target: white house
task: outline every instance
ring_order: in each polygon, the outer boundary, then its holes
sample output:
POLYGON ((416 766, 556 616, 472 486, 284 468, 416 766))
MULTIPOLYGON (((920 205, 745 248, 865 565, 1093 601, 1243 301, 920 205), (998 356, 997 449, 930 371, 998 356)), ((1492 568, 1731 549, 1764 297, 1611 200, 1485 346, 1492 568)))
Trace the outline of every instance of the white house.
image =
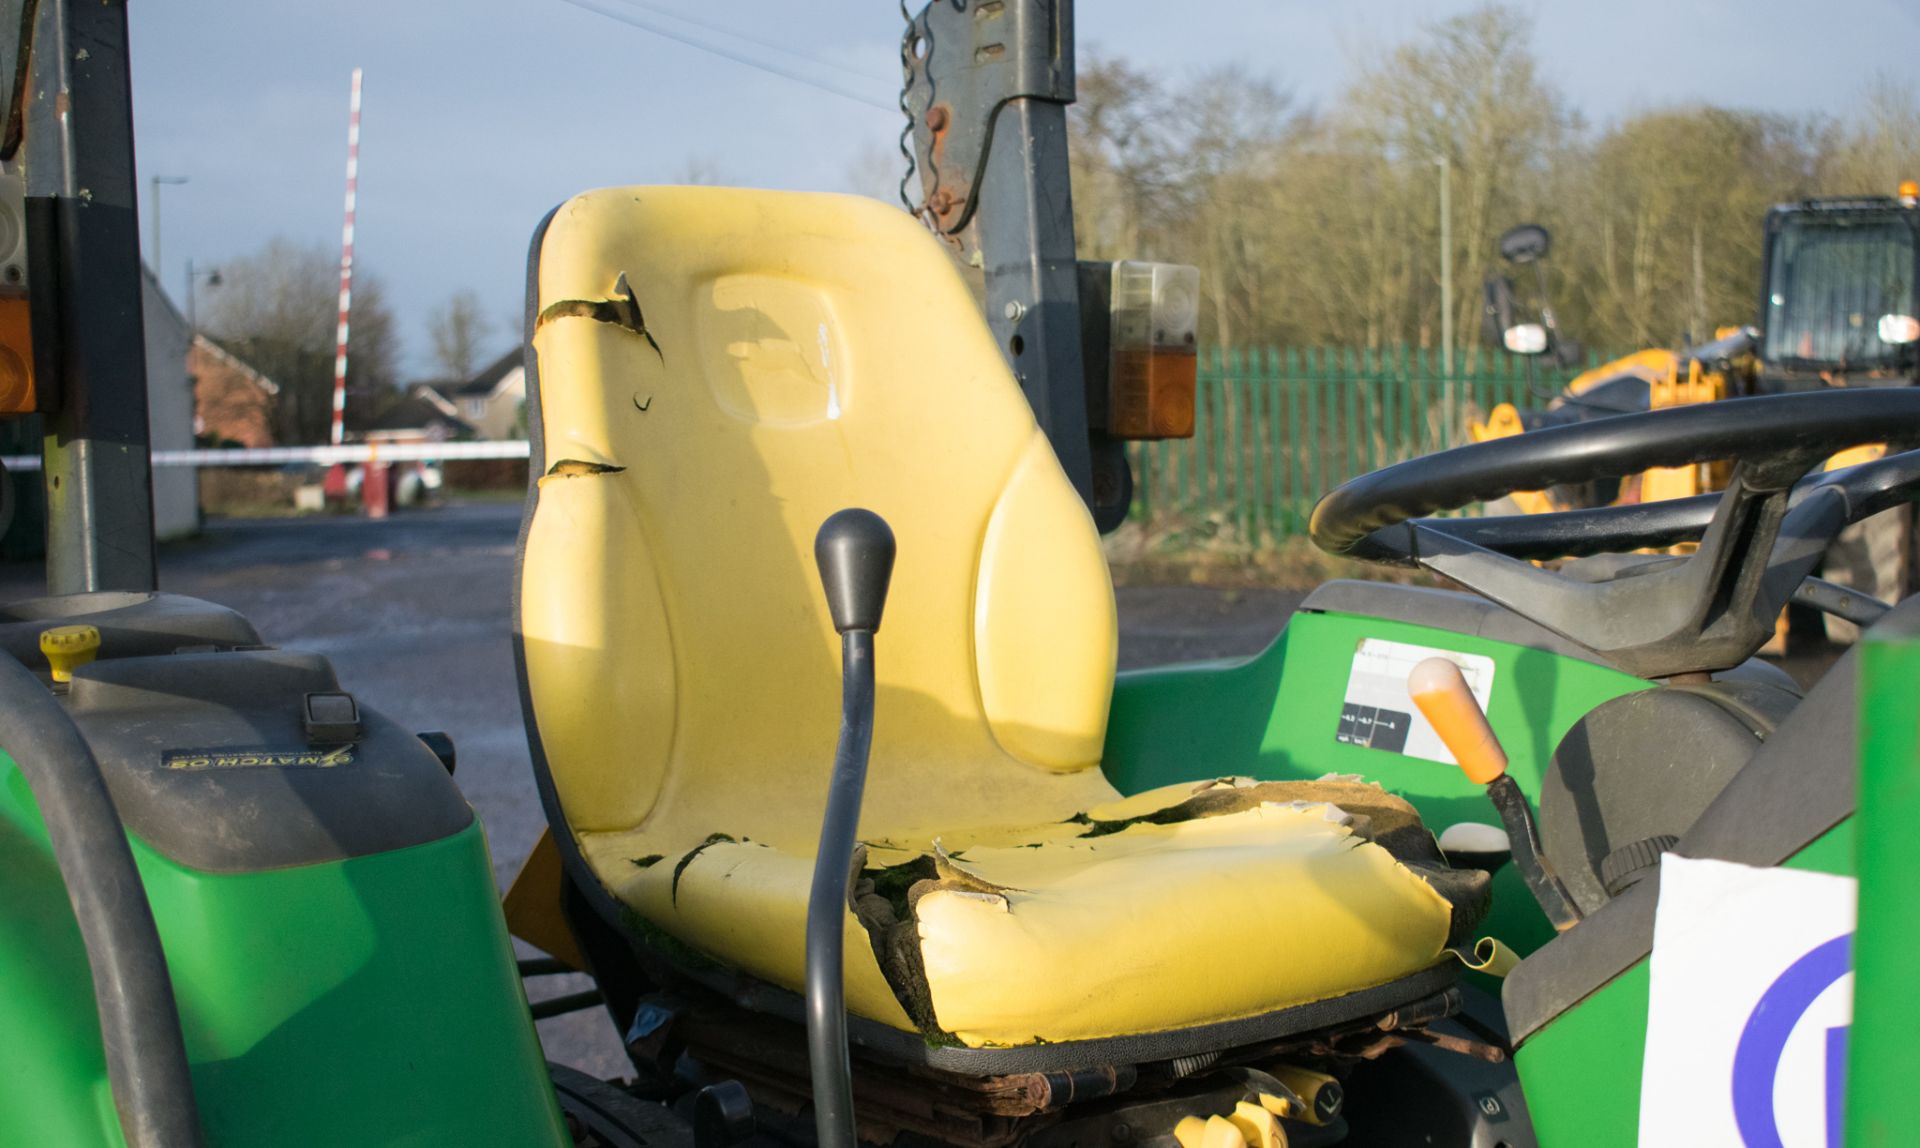
MULTIPOLYGON (((142 306, 145 338, 150 444, 152 450, 188 450, 194 447, 195 388, 187 364, 193 335, 185 319, 161 287, 152 271, 143 264, 142 306)), ((189 467, 155 467, 152 485, 155 537, 163 541, 196 534, 200 526, 197 473, 189 467)))
POLYGON ((431 389, 453 414, 471 426, 481 439, 502 440, 524 437, 523 413, 526 389, 522 347, 516 346, 502 355, 473 378, 456 382, 422 384, 416 391, 431 389))

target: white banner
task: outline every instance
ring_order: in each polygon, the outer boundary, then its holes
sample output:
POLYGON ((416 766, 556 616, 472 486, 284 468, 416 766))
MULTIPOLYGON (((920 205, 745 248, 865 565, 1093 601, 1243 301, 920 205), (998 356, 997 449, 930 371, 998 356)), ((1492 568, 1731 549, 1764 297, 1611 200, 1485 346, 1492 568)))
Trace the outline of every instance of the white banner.
POLYGON ((1857 882, 1852 878, 1790 869, 1764 868, 1668 855, 1660 867, 1639 1130, 1640 1148, 1701 1148, 1724 1145, 1751 1148, 1839 1148, 1847 1031, 1852 1011, 1851 945, 1856 916, 1857 882))
MULTIPOLYGON (((175 450, 156 450, 149 454, 152 467, 254 466, 300 464, 326 465, 377 462, 440 461, 483 459, 516 459, 529 457, 530 451, 527 440, 391 444, 375 443, 311 446, 175 450)), ((40 455, 0 456, 0 465, 11 471, 28 471, 41 469, 40 455)))

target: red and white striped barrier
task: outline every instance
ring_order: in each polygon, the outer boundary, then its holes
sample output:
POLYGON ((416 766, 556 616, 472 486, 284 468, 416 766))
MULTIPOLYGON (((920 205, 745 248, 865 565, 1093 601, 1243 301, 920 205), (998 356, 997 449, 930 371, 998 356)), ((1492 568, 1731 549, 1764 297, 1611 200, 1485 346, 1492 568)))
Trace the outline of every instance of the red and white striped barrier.
POLYGON ((348 359, 351 294, 361 108, 362 70, 356 67, 351 76, 350 109, 342 251, 338 310, 334 389, 332 399, 331 444, 338 446, 344 442, 344 412, 348 359))

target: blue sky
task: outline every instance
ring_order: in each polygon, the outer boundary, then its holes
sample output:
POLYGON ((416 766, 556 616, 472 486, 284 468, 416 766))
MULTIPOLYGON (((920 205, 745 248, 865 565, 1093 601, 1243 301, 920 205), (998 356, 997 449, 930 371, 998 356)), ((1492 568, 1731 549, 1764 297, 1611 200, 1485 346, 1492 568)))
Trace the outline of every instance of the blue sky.
MULTIPOLYGON (((518 314, 528 236, 545 211, 575 191, 614 183, 677 182, 698 170, 731 184, 854 191, 893 145, 899 116, 706 54, 561 0, 170 0, 131 4, 137 154, 143 198, 154 173, 190 179, 165 189, 161 280, 178 297, 189 257, 202 267, 255 250, 275 235, 338 248, 349 72, 366 69, 357 260, 387 282, 414 373, 428 371, 426 315, 458 289, 478 290, 506 348, 508 316, 518 314)), ((1615 0, 1602 4, 1532 0, 1537 52, 1545 70, 1589 119, 1601 122, 1641 109, 1697 99, 1775 111, 1844 113, 1876 72, 1920 84, 1920 0, 1615 0)), ((1079 0, 1080 48, 1126 57, 1174 76, 1232 60, 1266 71, 1305 102, 1325 104, 1336 98, 1354 62, 1389 48, 1423 24, 1474 6, 1461 0, 1378 0, 1374 2, 1183 0, 1176 20, 1151 0, 1079 0)), ((782 45, 822 63, 803 64, 733 40, 733 48, 890 101, 901 23, 896 0, 639 0, 631 15, 710 40, 722 38, 655 15, 670 10, 782 45)), ((625 0, 578 0, 615 11, 625 0)))

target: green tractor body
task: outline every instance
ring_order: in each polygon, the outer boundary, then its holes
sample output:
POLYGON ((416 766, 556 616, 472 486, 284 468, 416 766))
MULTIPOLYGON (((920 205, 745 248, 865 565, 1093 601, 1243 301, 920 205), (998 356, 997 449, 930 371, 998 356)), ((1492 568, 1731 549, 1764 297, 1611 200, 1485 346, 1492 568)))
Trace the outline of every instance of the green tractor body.
MULTIPOLYGON (((136 841, 135 850, 168 954, 207 1130, 212 1143, 298 1145, 507 1143, 537 1145, 566 1144, 496 901, 482 832, 477 822, 449 839, 384 855, 259 874, 207 874, 172 862, 136 841)), ((10 762, 0 769, 0 846, 10 875, 0 919, 0 977, 16 997, 0 1021, 0 1066, 13 1100, 0 1109, 0 1143, 99 1146, 124 1144, 106 1086, 106 1070, 86 959, 38 817, 10 762)))
MULTIPOLYGON (((157 645, 117 629, 164 610, 198 612, 230 625, 226 612, 162 595, 131 606, 114 594, 115 609, 87 615, 108 634, 107 658, 82 671, 64 697, 114 786, 166 957, 208 1142, 227 1145, 566 1144, 501 915, 483 831, 428 748, 366 709, 354 741, 315 743, 297 719, 304 692, 337 690, 322 659, 267 652, 160 653, 112 659, 115 638, 124 646, 157 645)), ((88 956, 33 793, 13 760, 0 760, 0 851, 8 890, 0 902, 0 977, 12 1002, 0 1014, 0 1071, 9 1101, 0 1107, 0 1143, 86 1147, 124 1144, 112 1099, 88 956)))
MULTIPOLYGON (((145 1147, 957 1145, 965 1148, 1626 1147, 1642 1140, 1651 1012, 1667 977, 1651 951, 1662 864, 1732 862, 1860 879, 1858 1024, 1824 1046, 1847 1056, 1845 1120, 1854 1144, 1904 1144, 1920 862, 1920 603, 1880 603, 1809 577, 1821 547, 1841 530, 1920 493, 1920 451, 1812 477, 1809 468, 1842 449, 1920 440, 1920 394, 1892 386, 1775 395, 1544 428, 1415 460, 1345 483, 1315 509, 1312 534, 1323 550, 1422 569, 1476 593, 1340 581, 1320 587, 1265 651, 1247 658, 1112 674, 1119 633, 1098 530, 1132 506, 1128 439, 1191 434, 1197 277, 1189 267, 1075 264, 1064 109, 1074 101, 1071 0, 932 5, 910 18, 903 106, 927 197, 918 217, 985 273, 986 323, 947 248, 896 212, 853 198, 779 192, 630 188, 575 197, 536 233, 528 303, 527 404, 532 477, 512 623, 532 768, 550 831, 513 898, 534 907, 553 961, 586 972, 623 1039, 636 1082, 606 1083, 542 1057, 481 826, 451 778, 452 759, 348 694, 324 658, 271 648, 225 608, 154 592, 124 10, 118 0, 17 5, 0 66, 32 60, 20 92, 32 344, 0 342, 37 365, 14 413, 50 418, 49 597, 0 609, 0 1146, 145 1147), (1539 486, 1740 458, 1723 496, 1506 519, 1453 513, 1539 486), (1810 691, 1753 657, 1789 597, 1865 627, 1868 638, 1810 691)), ((1802 367, 1835 354, 1861 364, 1863 322, 1884 362, 1911 366, 1912 203, 1780 215, 1770 325, 1802 367), (1821 285, 1855 280, 1864 265, 1888 290, 1861 296, 1821 285), (1813 330, 1846 317, 1842 346, 1813 330)), ((1828 1127, 1839 1127, 1838 1055, 1826 1061, 1828 1127)))

